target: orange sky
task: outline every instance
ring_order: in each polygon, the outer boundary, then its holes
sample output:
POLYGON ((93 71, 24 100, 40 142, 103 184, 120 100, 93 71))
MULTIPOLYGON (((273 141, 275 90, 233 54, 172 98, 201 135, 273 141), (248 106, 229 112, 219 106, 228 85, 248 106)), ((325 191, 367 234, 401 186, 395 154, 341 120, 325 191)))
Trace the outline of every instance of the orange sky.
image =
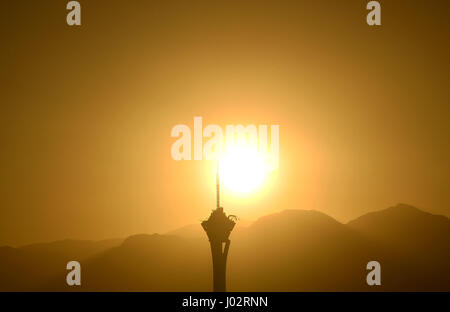
POLYGON ((82 26, 77 28, 65 25, 65 2, 46 1, 9 1, 2 17, 1 82, 1 107, 0 244, 19 244, 68 238, 97 239, 165 231, 204 219, 215 206, 214 179, 210 163, 203 161, 176 162, 170 158, 171 128, 178 123, 193 126, 193 116, 202 116, 204 124, 280 124, 280 164, 269 184, 256 196, 236 199, 225 195, 223 203, 226 211, 247 220, 285 208, 318 209, 343 222, 368 212, 404 202, 433 213, 450 215, 449 179, 450 133, 449 78, 450 32, 447 2, 382 1, 382 27, 370 27, 365 23, 366 1, 191 1, 82 1, 82 26))

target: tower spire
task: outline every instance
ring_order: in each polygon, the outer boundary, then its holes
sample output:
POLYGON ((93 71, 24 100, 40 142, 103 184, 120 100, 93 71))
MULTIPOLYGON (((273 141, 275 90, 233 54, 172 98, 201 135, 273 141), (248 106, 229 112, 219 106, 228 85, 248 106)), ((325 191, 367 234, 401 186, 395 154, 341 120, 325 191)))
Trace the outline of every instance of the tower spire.
POLYGON ((220 186, 219 169, 219 164, 217 161, 216 172, 216 198, 217 196, 216 200, 217 200, 216 206, 217 210, 220 206, 220 186))

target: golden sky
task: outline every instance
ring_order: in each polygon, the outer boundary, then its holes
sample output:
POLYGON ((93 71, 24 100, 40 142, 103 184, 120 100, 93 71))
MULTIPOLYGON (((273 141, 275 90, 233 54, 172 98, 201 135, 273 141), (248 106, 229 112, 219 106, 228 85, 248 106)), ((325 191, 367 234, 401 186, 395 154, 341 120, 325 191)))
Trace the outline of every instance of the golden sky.
POLYGON ((450 168, 449 37, 448 3, 444 1, 382 1, 382 27, 369 27, 366 23, 366 1, 105 1, 82 1, 82 27, 66 26, 66 1, 9 1, 2 9, 0 75, 1 88, 0 219, 0 244, 19 244, 68 238, 91 239, 122 237, 136 233, 162 232, 207 218, 215 203, 214 171, 210 161, 173 161, 170 154, 172 127, 179 123, 193 127, 193 116, 202 116, 204 124, 280 124, 280 161, 278 169, 259 193, 241 199, 224 194, 223 203, 226 211, 247 220, 287 208, 316 209, 344 222, 368 212, 404 202, 433 213, 450 216, 450 168))

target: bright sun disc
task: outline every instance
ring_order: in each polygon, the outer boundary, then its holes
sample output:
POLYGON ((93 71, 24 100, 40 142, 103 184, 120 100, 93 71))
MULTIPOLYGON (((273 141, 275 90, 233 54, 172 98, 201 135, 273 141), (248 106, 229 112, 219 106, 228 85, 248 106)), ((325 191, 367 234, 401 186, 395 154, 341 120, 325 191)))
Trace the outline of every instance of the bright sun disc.
POLYGON ((221 181, 227 189, 235 192, 244 193, 252 191, 258 187, 263 182, 266 172, 266 168, 264 158, 254 149, 247 147, 233 147, 219 160, 219 172, 221 181))

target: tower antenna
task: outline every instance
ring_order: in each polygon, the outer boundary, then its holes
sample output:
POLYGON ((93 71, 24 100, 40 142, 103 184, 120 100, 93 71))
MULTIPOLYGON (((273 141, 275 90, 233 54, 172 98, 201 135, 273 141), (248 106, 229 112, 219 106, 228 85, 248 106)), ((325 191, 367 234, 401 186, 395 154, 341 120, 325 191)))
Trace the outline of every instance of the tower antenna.
POLYGON ((219 169, 219 162, 217 162, 216 171, 216 193, 217 207, 216 207, 217 209, 220 208, 220 186, 219 169))

